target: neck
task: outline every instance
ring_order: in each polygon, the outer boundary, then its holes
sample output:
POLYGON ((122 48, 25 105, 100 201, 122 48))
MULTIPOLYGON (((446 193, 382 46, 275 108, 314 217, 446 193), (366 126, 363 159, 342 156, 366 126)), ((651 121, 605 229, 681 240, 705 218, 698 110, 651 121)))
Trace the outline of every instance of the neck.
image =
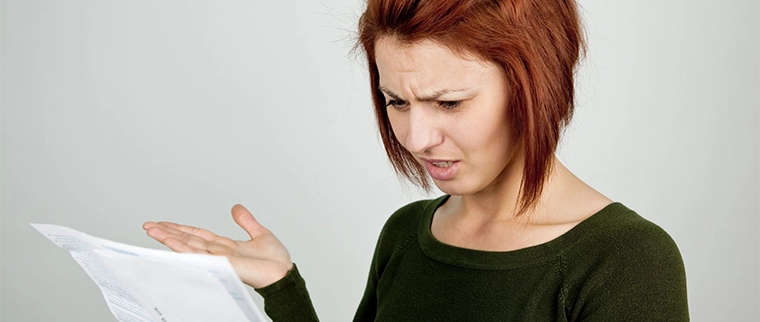
POLYGON ((486 222, 527 222, 539 216, 547 206, 547 201, 555 191, 557 186, 570 172, 557 160, 553 159, 549 175, 544 183, 543 191, 536 202, 535 206, 519 216, 517 216, 519 194, 524 162, 520 161, 508 165, 495 181, 489 186, 473 194, 454 196, 447 202, 450 206, 447 212, 454 214, 462 219, 486 222))

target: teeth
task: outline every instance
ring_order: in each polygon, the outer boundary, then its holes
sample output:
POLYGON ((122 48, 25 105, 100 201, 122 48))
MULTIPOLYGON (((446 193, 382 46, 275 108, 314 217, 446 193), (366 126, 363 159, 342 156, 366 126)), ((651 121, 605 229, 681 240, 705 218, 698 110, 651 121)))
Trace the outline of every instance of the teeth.
POLYGON ((450 166, 453 162, 449 161, 444 161, 446 162, 432 162, 432 164, 438 167, 446 167, 450 166))

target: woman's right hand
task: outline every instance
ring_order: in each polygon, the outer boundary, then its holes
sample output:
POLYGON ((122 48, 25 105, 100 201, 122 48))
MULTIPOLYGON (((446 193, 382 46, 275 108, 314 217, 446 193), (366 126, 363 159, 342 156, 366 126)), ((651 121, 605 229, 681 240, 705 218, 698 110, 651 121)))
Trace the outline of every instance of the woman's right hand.
POLYGON ((288 251, 280 241, 267 229, 258 223, 248 210, 241 205, 235 205, 231 210, 234 220, 241 228, 247 232, 251 239, 246 241, 236 241, 229 238, 217 235, 204 229, 167 222, 146 222, 143 226, 149 236, 167 246, 175 252, 219 255, 227 257, 243 282, 257 289, 267 286, 283 278, 293 266, 288 251))

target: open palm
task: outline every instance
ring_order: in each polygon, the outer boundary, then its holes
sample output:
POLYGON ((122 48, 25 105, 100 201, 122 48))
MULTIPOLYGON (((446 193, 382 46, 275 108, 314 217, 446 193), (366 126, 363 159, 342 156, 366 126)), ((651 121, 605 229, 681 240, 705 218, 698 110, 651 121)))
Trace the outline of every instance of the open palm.
POLYGON ((251 239, 246 241, 236 241, 229 238, 217 235, 205 229, 168 222, 146 222, 143 226, 148 235, 177 252, 219 255, 227 257, 243 282, 255 288, 262 288, 277 281, 286 275, 293 265, 287 250, 281 242, 267 229, 258 223, 248 210, 241 205, 235 205, 231 210, 234 221, 247 232, 251 239))

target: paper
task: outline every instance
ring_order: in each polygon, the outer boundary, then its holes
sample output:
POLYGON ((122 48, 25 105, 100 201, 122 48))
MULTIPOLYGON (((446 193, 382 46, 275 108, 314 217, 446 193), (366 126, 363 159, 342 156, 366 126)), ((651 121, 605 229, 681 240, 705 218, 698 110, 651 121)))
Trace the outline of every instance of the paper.
POLYGON ((99 287, 109 308, 119 322, 196 322, 221 321, 238 322, 266 322, 260 311, 253 302, 247 290, 226 258, 221 256, 181 253, 143 248, 94 237, 66 227, 42 224, 31 225, 58 246, 67 250, 99 287))

